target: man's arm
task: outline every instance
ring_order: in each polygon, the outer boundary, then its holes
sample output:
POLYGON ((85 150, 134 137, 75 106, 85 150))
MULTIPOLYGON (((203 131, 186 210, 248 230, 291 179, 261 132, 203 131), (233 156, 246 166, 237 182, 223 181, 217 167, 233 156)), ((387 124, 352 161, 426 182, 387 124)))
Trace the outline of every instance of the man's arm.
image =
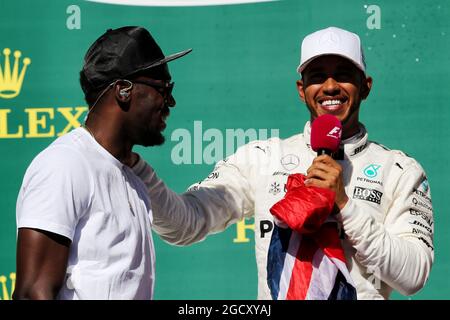
POLYGON ((49 232, 37 229, 25 228, 20 228, 18 232, 17 251, 17 281, 13 295, 13 299, 55 299, 63 284, 66 271, 70 244, 71 242, 68 238, 49 232))
POLYGON ((168 188, 162 180, 158 178, 153 169, 141 158, 132 170, 141 178, 148 188, 153 210, 153 228, 165 241, 177 245, 186 245, 203 240, 208 234, 220 232, 236 221, 252 215, 254 211, 254 199, 253 190, 249 183, 245 173, 245 157, 241 153, 246 152, 244 146, 225 161, 220 161, 212 172, 206 179, 190 188, 188 192, 179 195, 168 188))
POLYGON ((422 182, 426 179, 423 170, 414 160, 412 164, 402 166, 404 171, 399 180, 393 195, 393 202, 387 213, 383 223, 377 221, 354 201, 347 198, 343 187, 342 170, 338 168, 339 164, 326 155, 316 158, 308 172, 309 184, 317 186, 330 188, 341 194, 335 198, 345 199, 344 205, 337 203, 341 210, 336 217, 341 222, 348 241, 356 250, 355 258, 359 263, 373 272, 376 277, 404 295, 412 295, 424 286, 428 278, 434 258, 433 237, 434 228, 433 221, 433 213, 429 191, 425 194, 418 191, 422 182), (415 206, 417 202, 423 203, 421 207, 415 206))
POLYGON ((370 215, 364 214, 364 210, 357 205, 356 201, 350 200, 336 217, 341 221, 349 243, 356 249, 355 259, 365 267, 371 270, 376 277, 404 295, 412 295, 422 289, 428 279, 434 259, 433 234, 434 230, 433 213, 429 190, 420 194, 420 185, 426 178, 421 168, 417 166, 406 168, 406 165, 402 165, 405 169, 394 191, 392 204, 387 213, 383 222, 378 222, 370 215), (422 206, 416 206, 417 200, 429 209, 422 206))
POLYGON ((14 299, 52 299, 56 297, 63 283, 67 265, 70 245, 79 221, 87 211, 90 205, 92 197, 93 184, 89 167, 84 158, 76 151, 64 146, 53 146, 46 149, 35 158, 27 170, 18 196, 16 212, 17 218, 17 265, 16 288, 14 294, 14 299))

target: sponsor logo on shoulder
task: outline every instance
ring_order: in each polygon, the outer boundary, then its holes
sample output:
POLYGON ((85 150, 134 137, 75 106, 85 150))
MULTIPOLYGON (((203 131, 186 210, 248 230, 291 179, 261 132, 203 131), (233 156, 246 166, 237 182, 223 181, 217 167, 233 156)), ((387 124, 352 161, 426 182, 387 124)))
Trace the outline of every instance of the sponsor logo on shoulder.
POLYGON ((430 227, 434 224, 433 218, 428 213, 410 208, 409 211, 410 211, 410 215, 419 217, 423 219, 430 227))
POLYGON ((431 205, 426 202, 427 201, 422 201, 422 200, 415 197, 412 198, 412 204, 413 202, 414 206, 418 207, 431 211, 433 210, 431 205))
POLYGON ((414 193, 419 196, 423 198, 423 199, 427 201, 431 204, 432 202, 431 198, 425 193, 422 191, 418 189, 414 189, 414 193))
POLYGON ((413 228, 412 231, 413 234, 419 234, 423 235, 427 237, 429 237, 430 234, 429 233, 424 231, 417 228, 413 228))
POLYGON ((427 226, 416 220, 414 220, 410 222, 409 223, 425 229, 426 230, 430 233, 434 232, 433 231, 431 227, 427 226))
POLYGON ((215 171, 212 172, 208 175, 207 180, 213 180, 219 178, 219 172, 215 171))
POLYGON ((353 196, 354 199, 358 199, 367 201, 379 204, 381 203, 381 199, 383 195, 383 193, 377 190, 373 189, 356 186, 354 189, 353 196))

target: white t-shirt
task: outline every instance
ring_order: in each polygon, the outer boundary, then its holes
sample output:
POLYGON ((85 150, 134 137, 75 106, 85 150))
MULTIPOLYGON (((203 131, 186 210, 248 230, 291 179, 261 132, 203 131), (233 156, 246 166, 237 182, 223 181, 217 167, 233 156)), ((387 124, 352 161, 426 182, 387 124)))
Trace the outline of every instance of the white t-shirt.
POLYGON ((146 187, 130 168, 122 164, 107 151, 83 128, 78 128, 56 140, 33 160, 26 172, 17 202, 17 227, 41 229, 67 237, 71 242, 66 278, 62 288, 58 295, 58 299, 153 299, 155 255, 151 232, 152 218, 152 211, 146 187))

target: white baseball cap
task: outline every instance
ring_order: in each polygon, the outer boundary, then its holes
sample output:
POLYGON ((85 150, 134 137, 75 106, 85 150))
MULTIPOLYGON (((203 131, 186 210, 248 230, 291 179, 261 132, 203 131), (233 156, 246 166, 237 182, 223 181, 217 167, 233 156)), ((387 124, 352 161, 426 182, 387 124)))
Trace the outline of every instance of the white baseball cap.
POLYGON ((357 34, 335 27, 328 27, 328 28, 317 31, 306 36, 302 42, 301 49, 301 57, 300 64, 297 69, 297 73, 301 73, 312 60, 324 55, 337 55, 345 58, 349 60, 365 73, 366 66, 365 64, 364 55, 359 36, 357 34))

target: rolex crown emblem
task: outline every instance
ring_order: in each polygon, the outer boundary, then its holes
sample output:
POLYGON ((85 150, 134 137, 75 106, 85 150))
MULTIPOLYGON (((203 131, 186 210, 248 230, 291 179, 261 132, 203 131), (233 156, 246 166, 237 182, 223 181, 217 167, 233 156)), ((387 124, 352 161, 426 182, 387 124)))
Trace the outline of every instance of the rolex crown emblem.
POLYGON ((11 68, 11 62, 10 60, 11 50, 8 48, 3 49, 4 61, 3 67, 0 62, 0 98, 11 99, 19 95, 22 85, 27 68, 27 66, 31 63, 31 59, 27 57, 23 59, 23 67, 19 70, 20 59, 22 55, 21 51, 16 50, 13 54, 14 58, 12 69, 11 68))
POLYGON ((10 273, 9 277, 10 281, 10 285, 9 290, 7 285, 8 279, 5 275, 0 275, 0 300, 11 300, 13 292, 14 292, 16 279, 16 273, 12 272, 14 273, 10 273))

